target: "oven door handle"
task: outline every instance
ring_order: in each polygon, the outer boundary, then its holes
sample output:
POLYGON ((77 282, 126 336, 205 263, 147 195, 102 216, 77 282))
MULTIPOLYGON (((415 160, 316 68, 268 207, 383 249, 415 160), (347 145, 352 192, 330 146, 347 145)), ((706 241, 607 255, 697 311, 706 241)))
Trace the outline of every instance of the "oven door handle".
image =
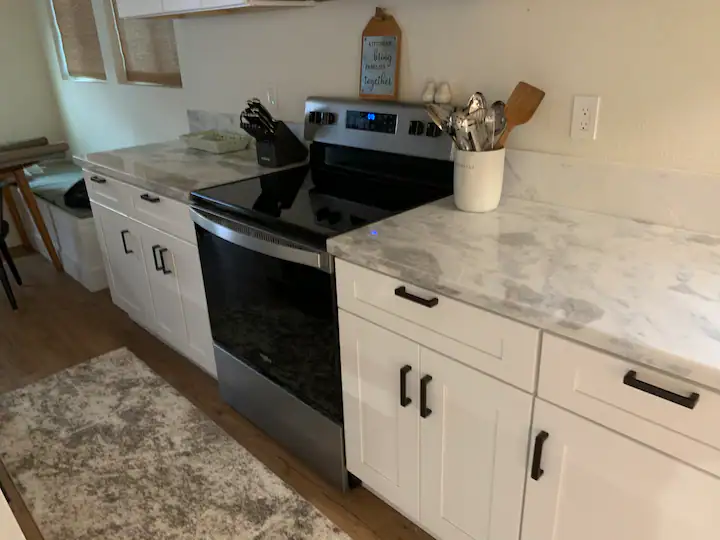
MULTIPOLYGON (((196 208, 190 208, 191 218, 196 225, 206 231, 235 245, 278 259, 318 269, 330 274, 335 273, 332 258, 329 254, 293 247, 290 242, 282 237, 267 231, 239 222, 237 229, 218 222, 217 218, 221 217, 209 212, 196 208)), ((222 217, 224 221, 231 221, 227 218, 222 217)))

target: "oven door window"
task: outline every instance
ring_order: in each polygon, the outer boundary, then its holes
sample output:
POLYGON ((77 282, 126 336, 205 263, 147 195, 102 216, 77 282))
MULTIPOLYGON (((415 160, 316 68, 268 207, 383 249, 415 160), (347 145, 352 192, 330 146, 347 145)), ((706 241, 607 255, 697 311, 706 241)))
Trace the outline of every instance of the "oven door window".
POLYGON ((275 258, 235 245, 196 226, 201 261, 213 338, 218 345, 241 361, 328 417, 338 422, 342 422, 342 395, 337 326, 334 276, 319 270, 275 258))

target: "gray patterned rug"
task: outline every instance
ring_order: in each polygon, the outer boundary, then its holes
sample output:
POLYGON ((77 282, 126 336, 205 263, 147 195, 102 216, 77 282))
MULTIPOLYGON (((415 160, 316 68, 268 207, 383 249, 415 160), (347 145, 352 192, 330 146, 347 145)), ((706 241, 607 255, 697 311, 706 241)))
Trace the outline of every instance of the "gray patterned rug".
POLYGON ((0 397, 0 457, 21 493, 46 540, 126 539, 131 540, 189 539, 214 540, 337 539, 350 540, 345 534, 126 349, 121 349, 0 397))

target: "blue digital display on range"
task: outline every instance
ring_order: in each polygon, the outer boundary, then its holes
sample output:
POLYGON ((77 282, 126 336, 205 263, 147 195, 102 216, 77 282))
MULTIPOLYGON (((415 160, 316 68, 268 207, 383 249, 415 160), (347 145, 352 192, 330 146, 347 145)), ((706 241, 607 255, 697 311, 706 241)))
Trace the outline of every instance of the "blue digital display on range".
POLYGON ((355 130, 375 132, 389 134, 395 134, 397 129, 398 117, 394 114, 377 113, 357 111, 347 111, 346 120, 346 128, 355 130))

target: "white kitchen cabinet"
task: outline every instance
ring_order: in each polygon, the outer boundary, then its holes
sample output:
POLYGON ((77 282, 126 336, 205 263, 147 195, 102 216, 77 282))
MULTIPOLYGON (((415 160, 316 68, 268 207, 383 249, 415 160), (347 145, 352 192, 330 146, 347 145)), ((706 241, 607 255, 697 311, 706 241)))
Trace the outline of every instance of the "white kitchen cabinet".
POLYGON ((542 474, 528 480, 521 540, 673 540, 679 538, 686 540, 704 540, 717 537, 720 525, 720 479, 657 451, 541 400, 537 400, 533 426, 533 438, 545 431, 548 435, 541 452, 532 451, 531 464, 536 462, 542 474))
POLYGON ((163 0, 115 0, 119 18, 136 17, 140 17, 159 14, 163 13, 163 0))
POLYGON ((199 258, 196 247, 163 232, 133 220, 133 229, 141 239, 145 263, 145 267, 149 280, 155 331, 166 341, 198 363, 204 369, 216 377, 216 370, 212 347, 212 342, 199 258))
POLYGON ((220 10, 250 9, 257 8, 261 9, 287 7, 307 7, 315 5, 314 0, 116 0, 119 18, 148 17, 179 14, 190 14, 198 12, 220 10))
POLYGON ((123 215, 99 205, 92 204, 93 214, 99 229, 102 233, 100 240, 103 245, 108 267, 108 276, 113 302, 130 315, 135 321, 144 326, 151 324, 151 319, 150 315, 152 311, 150 291, 141 242, 139 235, 133 230, 130 219, 123 215))
POLYGON ((413 519, 419 519, 419 418, 417 406, 420 354, 420 348, 416 343, 367 322, 341 310, 339 316, 347 464, 348 469, 372 489, 413 519), (401 403, 401 380, 404 376, 408 395, 416 396, 401 403))
POLYGON ((427 383, 427 407, 432 411, 421 421, 420 434, 421 464, 421 522, 430 533, 444 540, 516 540, 520 532, 528 443, 533 397, 428 349, 421 349, 421 377, 431 376, 432 380, 427 383))
POLYGON ((341 310, 339 320, 348 469, 370 488, 437 537, 446 540, 517 540, 520 530, 532 402, 532 396, 419 345, 412 341, 341 310))
POLYGON ((85 176, 113 301, 136 321, 182 353, 211 375, 217 377, 207 305, 197 246, 187 240, 195 240, 194 227, 190 219, 188 205, 148 192, 110 178, 100 177, 87 171, 85 176))
POLYGON ((163 12, 167 13, 189 11, 195 10, 202 9, 203 5, 202 0, 162 0, 162 8, 163 12))

